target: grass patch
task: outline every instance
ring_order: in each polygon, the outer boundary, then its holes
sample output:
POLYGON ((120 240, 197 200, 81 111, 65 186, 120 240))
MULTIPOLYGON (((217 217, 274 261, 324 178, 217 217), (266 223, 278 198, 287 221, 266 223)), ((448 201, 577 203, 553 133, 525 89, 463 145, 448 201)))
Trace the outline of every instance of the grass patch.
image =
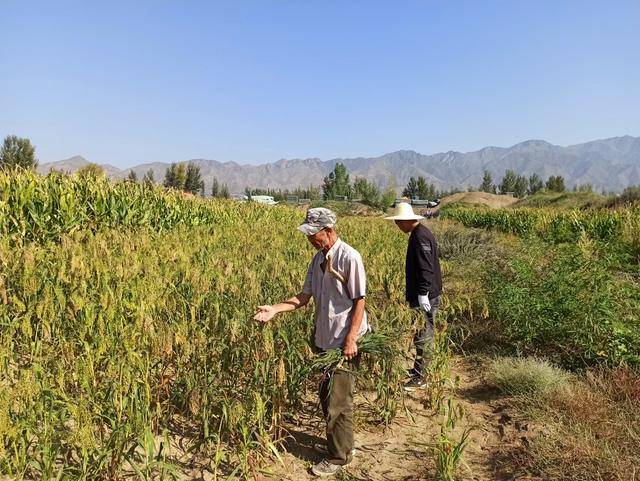
POLYGON ((567 372, 553 365, 545 360, 534 358, 497 358, 491 363, 486 376, 488 383, 511 395, 523 395, 544 394, 570 383, 571 375, 567 372))
POLYGON ((442 224, 438 225, 436 230, 438 246, 440 258, 449 261, 454 261, 465 262, 479 259, 479 256, 483 256, 487 254, 489 250, 493 250, 495 235, 483 229, 464 228, 458 224, 442 220, 442 224))
POLYGON ((640 467, 640 372, 627 368, 593 370, 560 389, 554 390, 553 396, 529 397, 528 402, 524 407, 527 416, 537 425, 543 427, 532 440, 530 448, 525 454, 521 453, 513 460, 540 479, 550 479, 562 481, 600 480, 625 481, 637 479, 640 467))
POLYGON ((583 209, 603 206, 607 202, 607 198, 600 194, 592 192, 564 192, 560 193, 554 192, 540 192, 518 201, 513 207, 553 207, 575 209, 583 209))

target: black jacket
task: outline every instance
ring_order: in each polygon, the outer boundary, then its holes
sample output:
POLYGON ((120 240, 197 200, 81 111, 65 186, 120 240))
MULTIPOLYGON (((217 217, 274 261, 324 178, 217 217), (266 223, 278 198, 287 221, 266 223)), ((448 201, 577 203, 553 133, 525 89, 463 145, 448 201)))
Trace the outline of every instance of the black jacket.
POLYGON ((411 307, 418 307, 418 295, 424 295, 428 294, 430 300, 440 295, 442 290, 442 281, 439 261, 437 244, 434 236, 424 225, 419 224, 410 234, 406 258, 406 299, 411 307))

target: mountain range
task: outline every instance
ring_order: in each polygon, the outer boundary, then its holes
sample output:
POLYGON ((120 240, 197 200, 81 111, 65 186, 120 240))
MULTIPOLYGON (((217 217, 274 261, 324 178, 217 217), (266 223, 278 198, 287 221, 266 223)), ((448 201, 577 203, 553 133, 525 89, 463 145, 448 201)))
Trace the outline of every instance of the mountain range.
MULTIPOLYGON (((490 171, 497 185, 508 168, 521 175, 529 176, 536 173, 545 180, 552 175, 562 175, 568 188, 578 184, 591 184, 595 190, 620 191, 628 186, 640 184, 640 138, 626 135, 564 147, 551 144, 543 140, 528 140, 506 148, 490 146, 477 151, 464 153, 452 151, 427 155, 410 150, 402 150, 385 154, 380 157, 335 159, 323 161, 318 158, 282 160, 260 165, 252 165, 203 159, 187 160, 199 166, 205 185, 205 192, 209 193, 215 176, 221 184, 227 184, 231 192, 243 192, 246 187, 257 188, 288 189, 322 184, 323 178, 331 172, 337 163, 345 164, 352 178, 364 177, 381 187, 391 187, 400 192, 411 176, 422 176, 440 189, 477 187, 481 184, 484 170, 490 171)), ((101 165, 110 179, 117 180, 126 178, 132 169, 140 180, 149 169, 153 170, 156 182, 161 182, 170 164, 157 162, 137 165, 126 169, 120 169, 108 164, 101 165)), ((72 173, 88 164, 88 160, 79 155, 68 159, 38 165, 38 171, 44 174, 54 169, 72 173)))

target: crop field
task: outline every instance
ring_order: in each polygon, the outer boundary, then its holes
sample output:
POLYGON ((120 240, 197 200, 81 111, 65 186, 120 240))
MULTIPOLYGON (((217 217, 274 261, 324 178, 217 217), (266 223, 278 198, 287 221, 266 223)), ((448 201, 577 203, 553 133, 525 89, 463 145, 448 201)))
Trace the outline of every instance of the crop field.
POLYGON ((534 235, 556 243, 577 241, 584 235, 596 240, 609 242, 622 245, 640 256, 640 206, 611 209, 594 209, 588 210, 523 208, 505 209, 498 210, 494 209, 466 207, 456 207, 443 211, 446 218, 457 220, 470 227, 493 229, 522 236, 534 235))
MULTIPOLYGON (((0 253, 0 471, 14 478, 113 479, 131 472, 143 477, 171 475, 173 469, 168 459, 169 436, 178 428, 190 432, 194 449, 208 451, 217 466, 234 468, 240 474, 276 451, 283 416, 300 402, 308 375, 313 309, 300 310, 264 327, 251 320, 257 305, 282 299, 299 292, 313 249, 296 229, 305 213, 291 208, 192 200, 135 185, 86 184, 59 176, 42 178, 29 174, 11 177, 0 173, 2 236, 0 253)), ((342 237, 360 248, 368 271, 370 316, 378 331, 403 333, 409 315, 403 305, 403 263, 397 254, 404 252, 406 239, 390 224, 379 219, 346 219, 338 224, 342 237)), ((370 359, 378 400, 376 407, 380 420, 390 420, 398 407, 398 382, 393 360, 370 359)))
POLYGON ((493 318, 501 325, 505 336, 518 347, 518 351, 549 356, 561 364, 574 368, 603 363, 613 365, 629 362, 637 364, 640 359, 640 296, 639 292, 640 258, 640 209, 637 205, 614 209, 589 209, 583 210, 544 208, 489 209, 457 206, 443 211, 443 217, 458 221, 468 227, 515 234, 522 239, 517 248, 507 250, 486 268, 486 289, 493 318))
MULTIPOLYGON (((264 326, 252 320, 257 305, 280 301, 298 292, 314 250, 296 229, 305 212, 291 207, 186 199, 175 193, 128 183, 113 185, 99 179, 88 182, 64 175, 0 174, 0 473, 11 479, 178 479, 180 467, 171 448, 177 435, 186 441, 189 455, 207 457, 214 476, 246 478, 260 466, 279 460, 285 425, 308 394, 314 356, 309 346, 313 322, 313 307, 287 314, 264 326)), ((454 324, 452 339, 465 350, 498 345, 511 354, 542 356, 573 370, 591 366, 637 365, 640 358, 639 289, 634 257, 637 253, 637 209, 587 213, 526 210, 487 211, 454 207, 446 213, 457 222, 443 221, 434 226, 441 248, 443 273, 447 279, 442 320, 454 324), (490 227, 524 236, 502 238, 477 227, 490 227), (458 221, 477 228, 461 227, 458 221)), ((377 333, 388 338, 390 355, 366 355, 362 387, 374 394, 373 421, 389 424, 403 407, 401 387, 405 357, 396 353, 406 350, 411 335, 410 314, 404 303, 404 255, 407 239, 393 224, 376 217, 344 217, 338 220, 339 236, 361 251, 367 272, 367 310, 377 333)), ((441 437, 434 441, 439 478, 452 480, 468 436, 449 438, 456 423, 447 358, 453 346, 444 336, 431 368, 431 405, 445 417, 441 437)))

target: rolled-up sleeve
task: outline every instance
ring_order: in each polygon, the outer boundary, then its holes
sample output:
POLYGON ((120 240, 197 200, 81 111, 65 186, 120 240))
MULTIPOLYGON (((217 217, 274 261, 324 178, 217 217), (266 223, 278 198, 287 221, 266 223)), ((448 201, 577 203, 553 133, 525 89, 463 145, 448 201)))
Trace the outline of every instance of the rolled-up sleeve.
POLYGON ((361 256, 357 255, 352 257, 349 261, 348 266, 349 266, 346 286, 352 300, 358 298, 365 297, 366 285, 366 278, 364 265, 361 256))

